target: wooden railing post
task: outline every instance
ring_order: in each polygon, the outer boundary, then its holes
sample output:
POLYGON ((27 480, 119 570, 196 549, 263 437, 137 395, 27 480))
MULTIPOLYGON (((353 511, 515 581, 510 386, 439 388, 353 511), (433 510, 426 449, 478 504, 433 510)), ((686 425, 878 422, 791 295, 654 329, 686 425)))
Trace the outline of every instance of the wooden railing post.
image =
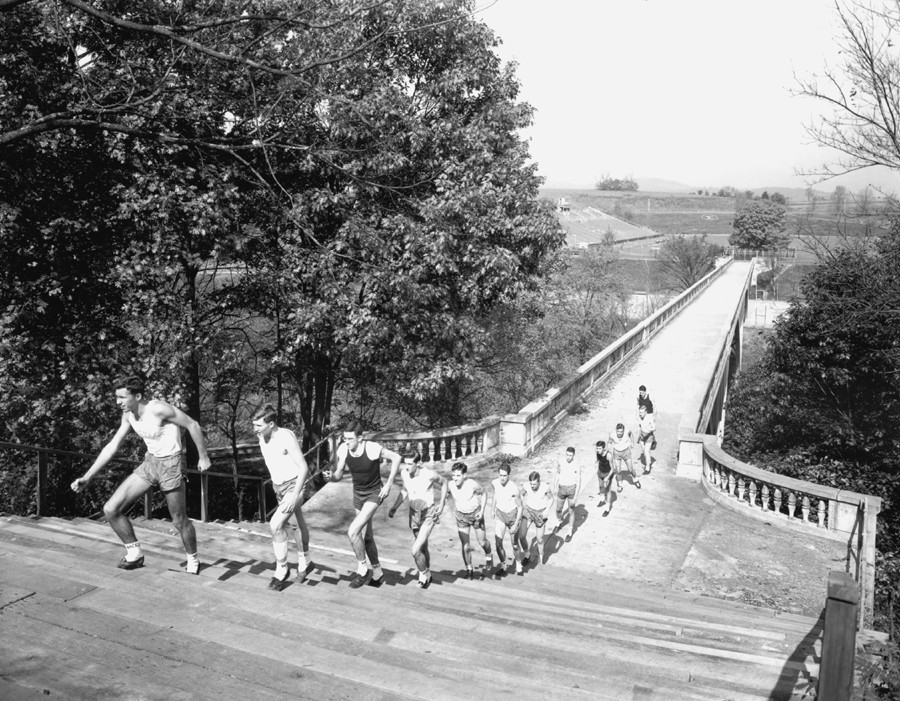
POLYGON ((851 574, 832 570, 829 575, 821 660, 817 692, 817 701, 849 701, 853 687, 857 613, 859 598, 859 589, 851 574))
POLYGON ((260 521, 264 523, 267 521, 267 511, 266 498, 265 481, 261 479, 258 483, 258 498, 260 521))
POLYGON ((144 514, 145 520, 150 520, 152 511, 151 506, 151 491, 148 490, 144 495, 143 499, 144 505, 144 514))
POLYGON ((36 490, 36 512, 39 517, 47 515, 46 495, 48 484, 48 465, 49 455, 44 451, 38 451, 38 458, 37 479, 36 490))

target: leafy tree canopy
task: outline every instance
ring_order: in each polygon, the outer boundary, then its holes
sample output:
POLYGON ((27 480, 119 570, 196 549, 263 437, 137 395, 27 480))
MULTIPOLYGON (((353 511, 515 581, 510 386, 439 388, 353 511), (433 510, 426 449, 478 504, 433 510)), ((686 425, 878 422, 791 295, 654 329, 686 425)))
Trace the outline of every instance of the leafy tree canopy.
POLYGON ((723 247, 706 240, 706 236, 687 236, 681 235, 666 239, 660 248, 658 256, 662 270, 672 279, 679 290, 686 290, 714 269, 716 260, 724 253, 723 247))
POLYGON ((789 238, 785 231, 786 225, 786 212, 784 207, 771 200, 760 200, 746 200, 736 214, 733 223, 733 231, 729 239, 729 244, 735 247, 754 250, 768 250, 786 247, 789 238))

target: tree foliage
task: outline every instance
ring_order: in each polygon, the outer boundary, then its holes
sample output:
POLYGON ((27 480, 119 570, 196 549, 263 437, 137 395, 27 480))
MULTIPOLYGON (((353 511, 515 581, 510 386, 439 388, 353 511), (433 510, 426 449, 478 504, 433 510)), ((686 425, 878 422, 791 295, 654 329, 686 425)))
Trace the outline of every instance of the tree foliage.
POLYGON ((770 200, 751 200, 743 203, 736 213, 733 223, 733 231, 729 238, 729 244, 735 247, 754 250, 768 250, 786 247, 789 238, 785 231, 786 225, 786 212, 784 207, 770 200))
POLYGON ((639 187, 636 181, 630 175, 623 178, 615 178, 608 175, 610 174, 605 174, 595 183, 595 188, 599 190, 618 191, 637 191, 639 187))
POLYGON ((672 280, 679 291, 686 290, 714 269, 716 260, 724 253, 723 247, 706 240, 706 236, 688 236, 680 235, 667 239, 662 245, 658 253, 658 259, 663 272, 672 280))

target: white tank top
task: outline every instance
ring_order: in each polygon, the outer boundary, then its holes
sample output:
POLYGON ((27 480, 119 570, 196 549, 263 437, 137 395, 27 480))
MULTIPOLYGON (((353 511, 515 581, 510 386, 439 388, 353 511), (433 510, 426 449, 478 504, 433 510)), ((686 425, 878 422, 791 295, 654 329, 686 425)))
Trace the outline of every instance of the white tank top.
POLYGON ((424 507, 431 507, 434 503, 434 492, 431 475, 426 474, 421 466, 417 471, 415 477, 408 477, 404 482, 404 487, 406 490, 411 504, 418 508, 424 507))
POLYGON ((159 458, 164 458, 182 453, 181 431, 180 427, 165 420, 161 426, 150 425, 141 420, 136 420, 130 410, 127 414, 127 419, 134 430, 146 443, 148 453, 159 458))
POLYGON ((559 477, 558 486, 574 486, 578 484, 578 480, 580 469, 579 464, 575 458, 570 462, 563 456, 559 461, 559 477))
POLYGON ((281 485, 299 476, 299 468, 294 459, 289 455, 288 450, 292 442, 297 445, 296 435, 290 430, 280 427, 275 427, 267 443, 261 436, 258 441, 266 465, 270 473, 274 485, 281 485))
POLYGON ((457 511, 461 513, 471 513, 475 511, 479 508, 479 500, 477 492, 476 494, 477 485, 472 479, 467 478, 459 489, 452 480, 449 484, 450 491, 454 499, 457 511))
POLYGON ((516 495, 519 490, 517 486, 512 479, 508 480, 505 486, 501 485, 499 478, 496 478, 491 482, 494 489, 495 508, 506 513, 513 513, 517 510, 516 495))

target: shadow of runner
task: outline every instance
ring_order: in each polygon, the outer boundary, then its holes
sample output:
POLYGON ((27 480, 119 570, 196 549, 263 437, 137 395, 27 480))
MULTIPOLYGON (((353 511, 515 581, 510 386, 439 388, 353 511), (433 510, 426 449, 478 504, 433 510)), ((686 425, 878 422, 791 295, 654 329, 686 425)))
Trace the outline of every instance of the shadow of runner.
POLYGON ((773 701, 788 701, 794 698, 814 698, 814 687, 818 680, 806 667, 807 658, 812 658, 813 662, 817 664, 821 662, 821 657, 815 653, 815 643, 822 638, 825 615, 824 607, 815 624, 800 642, 788 658, 769 697, 773 701), (801 692, 801 696, 795 696, 795 692, 801 692))

